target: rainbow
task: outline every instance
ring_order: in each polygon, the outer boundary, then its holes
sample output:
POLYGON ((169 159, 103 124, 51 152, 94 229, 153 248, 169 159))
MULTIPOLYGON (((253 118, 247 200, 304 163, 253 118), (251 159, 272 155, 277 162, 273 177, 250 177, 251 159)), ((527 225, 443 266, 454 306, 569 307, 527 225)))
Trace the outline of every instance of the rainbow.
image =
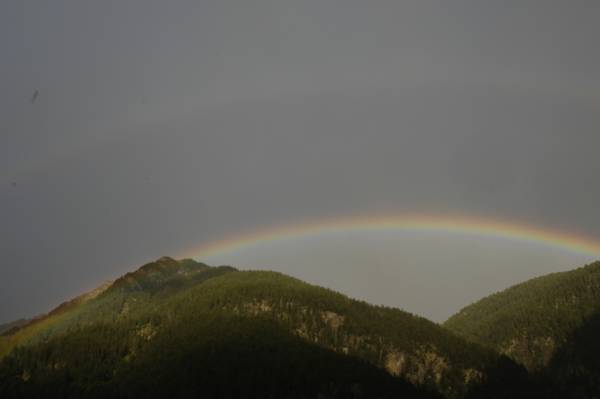
POLYGON ((426 231, 446 233, 459 233, 502 238, 541 244, 600 259, 600 242, 580 234, 543 228, 521 223, 496 219, 457 215, 407 214, 394 214, 396 215, 355 216, 325 219, 285 225, 269 226, 245 233, 235 234, 225 238, 207 242, 183 252, 183 256, 199 259, 223 254, 282 239, 293 239, 331 233, 376 231, 426 231))

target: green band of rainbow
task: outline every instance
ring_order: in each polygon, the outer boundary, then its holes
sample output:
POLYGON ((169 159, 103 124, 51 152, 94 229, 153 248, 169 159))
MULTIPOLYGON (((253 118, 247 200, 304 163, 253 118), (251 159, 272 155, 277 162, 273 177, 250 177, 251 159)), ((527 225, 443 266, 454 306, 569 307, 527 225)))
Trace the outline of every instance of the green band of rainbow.
POLYGON ((464 216, 444 216, 428 214, 406 214, 402 215, 366 216, 357 216, 319 220, 287 225, 266 227, 247 233, 237 234, 218 240, 208 242, 184 252, 187 257, 199 258, 213 256, 241 249, 262 243, 282 239, 299 238, 318 234, 357 231, 426 231, 456 233, 466 233, 483 236, 493 236, 537 243, 559 248, 572 252, 589 255, 595 257, 600 257, 600 242, 579 234, 542 228, 520 223, 487 218, 479 218, 464 216))

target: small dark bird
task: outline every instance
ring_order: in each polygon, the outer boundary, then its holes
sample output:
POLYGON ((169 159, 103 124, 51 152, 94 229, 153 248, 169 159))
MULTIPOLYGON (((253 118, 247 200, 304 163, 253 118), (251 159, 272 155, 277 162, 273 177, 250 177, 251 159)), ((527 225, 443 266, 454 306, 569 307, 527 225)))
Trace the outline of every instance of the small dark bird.
POLYGON ((11 183, 12 187, 16 187, 17 186, 17 182, 14 181, 11 183))
POLYGON ((33 104, 35 102, 39 95, 39 90, 35 90, 31 98, 31 101, 29 101, 33 104))

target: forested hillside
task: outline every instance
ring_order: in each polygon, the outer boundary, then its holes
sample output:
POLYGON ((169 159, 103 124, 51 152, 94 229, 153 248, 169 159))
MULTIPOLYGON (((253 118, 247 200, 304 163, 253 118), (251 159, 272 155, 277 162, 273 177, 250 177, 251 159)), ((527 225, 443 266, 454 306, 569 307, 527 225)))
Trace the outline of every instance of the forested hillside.
POLYGON ((398 309, 374 306, 273 271, 240 271, 228 266, 213 267, 187 259, 178 261, 165 256, 75 299, 64 303, 46 315, 6 326, 0 337, 0 398, 55 397, 127 397, 354 398, 437 397, 475 399, 484 398, 596 398, 600 392, 600 311, 600 262, 569 272, 552 274, 525 282, 466 307, 442 326, 398 309))
POLYGON ((20 325, 8 334, 0 337, 0 358, 17 345, 27 345, 47 340, 68 330, 100 322, 113 322, 127 317, 129 313, 136 314, 156 305, 166 298, 184 288, 221 274, 236 270, 226 266, 213 268, 189 259, 177 261, 166 256, 141 267, 137 270, 127 274, 113 282, 109 282, 88 293, 82 295, 60 305, 46 315, 42 315, 20 325))
POLYGON ((170 258, 161 258, 91 293, 64 304, 51 313, 2 338, 4 358, 0 364, 1 397, 40 392, 52 393, 58 396, 104 396, 126 391, 133 396, 173 392, 180 397, 194 396, 199 390, 209 390, 215 398, 228 390, 231 381, 259 397, 344 397, 385 397, 398 392, 426 395, 433 391, 452 397, 463 397, 470 387, 486 382, 490 370, 504 363, 495 353, 467 342, 426 319, 395 309, 373 306, 275 272, 239 272, 230 267, 212 267, 190 260, 176 261, 170 258))
POLYGON ((572 271, 551 274, 530 280, 488 297, 466 307, 446 321, 445 327, 473 341, 490 347, 511 357, 533 371, 542 369, 550 364, 555 356, 582 330, 587 332, 587 325, 597 318, 600 310, 600 262, 596 262, 572 271))
POLYGON ((264 318, 249 318, 211 314, 206 317, 172 326, 177 329, 168 334, 154 334, 144 327, 132 336, 129 331, 137 327, 125 321, 91 326, 26 349, 19 349, 0 364, 0 397, 5 398, 191 398, 375 398, 434 398, 438 396, 414 386, 356 358, 348 357, 306 342, 284 331, 280 326, 264 318))

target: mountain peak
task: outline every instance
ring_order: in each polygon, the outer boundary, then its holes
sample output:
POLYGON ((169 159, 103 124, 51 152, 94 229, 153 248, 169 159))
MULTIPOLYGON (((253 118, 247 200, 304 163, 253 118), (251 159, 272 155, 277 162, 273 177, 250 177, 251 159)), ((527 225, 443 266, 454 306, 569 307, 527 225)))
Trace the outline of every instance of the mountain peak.
POLYGON ((182 262, 168 256, 162 256, 156 260, 145 264, 140 267, 135 271, 133 273, 143 272, 167 270, 176 268, 180 267, 182 262))
POLYGON ((154 262, 159 263, 177 263, 177 261, 175 259, 168 256, 163 256, 159 258, 154 262))
POLYGON ((154 290, 164 286, 170 282, 177 280, 183 280, 196 274, 210 269, 210 267, 202 263, 197 262, 192 259, 187 259, 177 260, 167 256, 163 256, 152 262, 147 263, 132 272, 126 274, 116 281, 113 287, 137 290, 154 290))

